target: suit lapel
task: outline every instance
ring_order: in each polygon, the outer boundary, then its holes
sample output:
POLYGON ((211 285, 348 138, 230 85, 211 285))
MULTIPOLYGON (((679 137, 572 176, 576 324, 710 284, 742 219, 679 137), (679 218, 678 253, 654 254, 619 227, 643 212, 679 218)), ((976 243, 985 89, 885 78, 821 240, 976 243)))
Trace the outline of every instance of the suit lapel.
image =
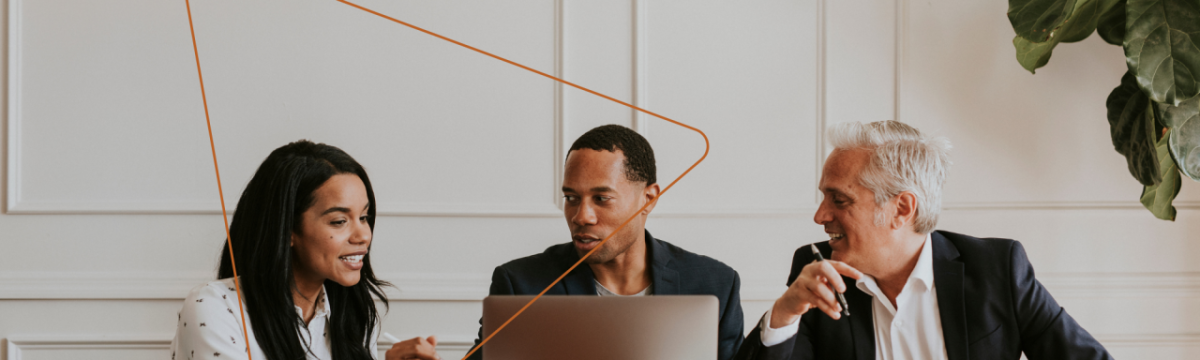
MULTIPOLYGON (((597 291, 594 278, 594 274, 586 262, 580 264, 559 282, 564 287, 565 295, 597 295, 597 291)), ((579 256, 572 247, 569 255, 564 258, 569 261, 563 263, 562 270, 563 272, 579 260, 579 256)))
POLYGON ((857 288, 855 279, 843 277, 848 289, 844 294, 851 313, 849 317, 855 357, 861 360, 874 359, 875 353, 873 313, 873 298, 857 288))
POLYGON ((964 264, 957 260, 959 253, 954 245, 938 232, 932 233, 934 278, 940 318, 941 318, 943 336, 949 360, 966 360, 968 347, 964 297, 964 264))
POLYGON ((679 294, 679 272, 669 267, 671 259, 670 255, 662 242, 658 241, 647 231, 645 231, 646 247, 648 252, 647 257, 650 261, 649 267, 651 272, 652 288, 653 295, 674 295, 679 294))
MULTIPOLYGON (((873 297, 858 289, 856 279, 844 276, 842 278, 848 290, 844 293, 851 315, 849 318, 853 350, 856 359, 863 360, 874 359, 876 352, 874 340, 873 305, 873 297)), ((832 249, 826 240, 817 244, 818 249, 826 259, 832 258, 832 249)), ((820 311, 814 309, 812 311, 820 311)))

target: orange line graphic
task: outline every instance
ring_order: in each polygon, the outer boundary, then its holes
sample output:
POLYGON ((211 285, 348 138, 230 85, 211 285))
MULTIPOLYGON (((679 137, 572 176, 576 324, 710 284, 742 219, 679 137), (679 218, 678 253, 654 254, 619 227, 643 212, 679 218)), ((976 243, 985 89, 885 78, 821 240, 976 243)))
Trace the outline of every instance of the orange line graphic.
POLYGON ((227 246, 229 250, 231 263, 234 274, 234 280, 239 306, 239 313, 241 318, 244 341, 247 347, 247 358, 252 359, 249 349, 248 333, 246 328, 244 311, 241 305, 242 293, 240 289, 240 281, 238 277, 236 263, 233 255, 233 251, 229 229, 229 225, 220 177, 214 140, 209 113, 198 51, 190 6, 190 0, 185 0, 185 4, 187 8, 189 26, 197 68, 197 70, 207 126, 218 188, 225 231, 227 236, 227 246))
POLYGON ((630 217, 573 265, 493 332, 483 339, 480 344, 470 350, 462 360, 466 360, 469 357, 509 324, 550 289, 572 271, 594 252, 604 245, 611 237, 622 229, 642 211, 665 193, 707 157, 709 150, 709 140, 704 132, 696 128, 622 101, 518 63, 468 45, 422 28, 391 17, 345 0, 336 0, 348 5, 427 34, 521 68, 600 97, 620 104, 641 112, 697 132, 704 138, 706 147, 703 155, 692 165, 663 189, 655 198, 645 204, 630 217))

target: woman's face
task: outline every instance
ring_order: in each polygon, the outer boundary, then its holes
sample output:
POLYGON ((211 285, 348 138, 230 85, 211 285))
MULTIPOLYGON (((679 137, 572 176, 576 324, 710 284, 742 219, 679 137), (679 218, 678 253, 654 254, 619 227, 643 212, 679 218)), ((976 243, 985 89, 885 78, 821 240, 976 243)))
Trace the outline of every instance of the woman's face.
POLYGON ((291 238, 295 263, 294 274, 299 288, 318 287, 326 278, 346 287, 357 284, 360 279, 360 270, 372 239, 372 232, 368 220, 368 209, 370 205, 364 183, 356 174, 339 174, 333 176, 313 192, 313 205, 303 212, 300 219, 300 231, 293 233, 291 238))

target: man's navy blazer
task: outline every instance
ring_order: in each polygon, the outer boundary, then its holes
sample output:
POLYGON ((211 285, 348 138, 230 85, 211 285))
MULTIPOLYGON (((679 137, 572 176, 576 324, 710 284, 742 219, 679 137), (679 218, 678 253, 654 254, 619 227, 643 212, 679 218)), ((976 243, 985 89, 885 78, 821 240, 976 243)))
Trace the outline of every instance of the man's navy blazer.
MULTIPOLYGON (((1023 351, 1028 359, 1112 359, 1108 352, 1063 309, 1034 277, 1034 271, 1020 242, 1006 239, 982 239, 944 231, 932 232, 934 283, 948 360, 993 359, 1017 360, 1023 351)), ((848 290, 844 293, 852 315, 835 321, 822 311, 810 311, 802 316, 797 336, 771 348, 762 345, 759 326, 750 332, 738 354, 738 359, 847 359, 865 360, 874 359, 876 352, 872 314, 872 297, 857 288, 854 279, 843 276, 848 290)), ((804 266, 816 258, 807 245, 795 252, 788 285, 794 281, 804 266)), ((831 248, 826 241, 817 244, 824 257, 830 258, 831 248)))
MULTIPOLYGON (((740 301, 740 280, 736 271, 719 261, 709 257, 692 253, 664 241, 653 238, 647 230, 645 237, 653 295, 714 295, 719 301, 719 317, 718 348, 719 360, 729 360, 743 341, 743 314, 740 301)), ((571 242, 551 246, 542 253, 514 260, 494 268, 489 295, 534 295, 539 293, 581 258, 571 242)), ((547 295, 597 295, 594 275, 589 265, 581 264, 546 292, 547 295)), ((481 351, 476 351, 470 359, 482 359, 481 351)), ((479 344, 483 336, 481 327, 475 345, 479 344)))

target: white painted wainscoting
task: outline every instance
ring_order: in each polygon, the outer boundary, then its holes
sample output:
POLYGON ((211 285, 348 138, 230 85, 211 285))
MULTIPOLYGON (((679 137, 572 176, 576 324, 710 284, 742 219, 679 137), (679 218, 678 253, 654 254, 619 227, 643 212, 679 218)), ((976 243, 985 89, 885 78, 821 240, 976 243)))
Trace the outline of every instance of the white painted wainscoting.
MULTIPOLYGON (((897 119, 950 139, 955 145, 939 228, 979 236, 1021 239, 1042 281, 1075 318, 1121 359, 1200 359, 1200 245, 1200 184, 1184 181, 1177 222, 1157 221, 1136 202, 1141 189, 1111 146, 1103 101, 1125 70, 1120 49, 1094 38, 1059 46, 1048 66, 1031 75, 1014 61, 1006 1, 902 0, 609 1, 531 0, 498 2, 361 0, 365 6, 700 128, 713 144, 708 159, 663 197, 648 226, 655 236, 725 262, 739 271, 748 329, 782 291, 794 249, 825 237, 811 219, 819 197, 815 188, 824 155, 823 129, 839 122, 897 119)), ((493 266, 568 240, 558 193, 564 149, 585 130, 612 122, 638 129, 656 148, 660 181, 670 181, 702 154, 703 142, 694 133, 330 0, 196 0, 192 5, 227 206, 232 210, 245 183, 270 150, 301 137, 340 146, 368 167, 380 207, 372 256, 379 277, 393 282, 384 330, 402 339, 437 334, 443 358, 462 357, 472 344, 493 266)), ((8 0, 5 4, 6 71, 0 234, 0 359, 165 359, 181 300, 190 288, 212 279, 224 236, 184 2, 152 0, 8 0)))

